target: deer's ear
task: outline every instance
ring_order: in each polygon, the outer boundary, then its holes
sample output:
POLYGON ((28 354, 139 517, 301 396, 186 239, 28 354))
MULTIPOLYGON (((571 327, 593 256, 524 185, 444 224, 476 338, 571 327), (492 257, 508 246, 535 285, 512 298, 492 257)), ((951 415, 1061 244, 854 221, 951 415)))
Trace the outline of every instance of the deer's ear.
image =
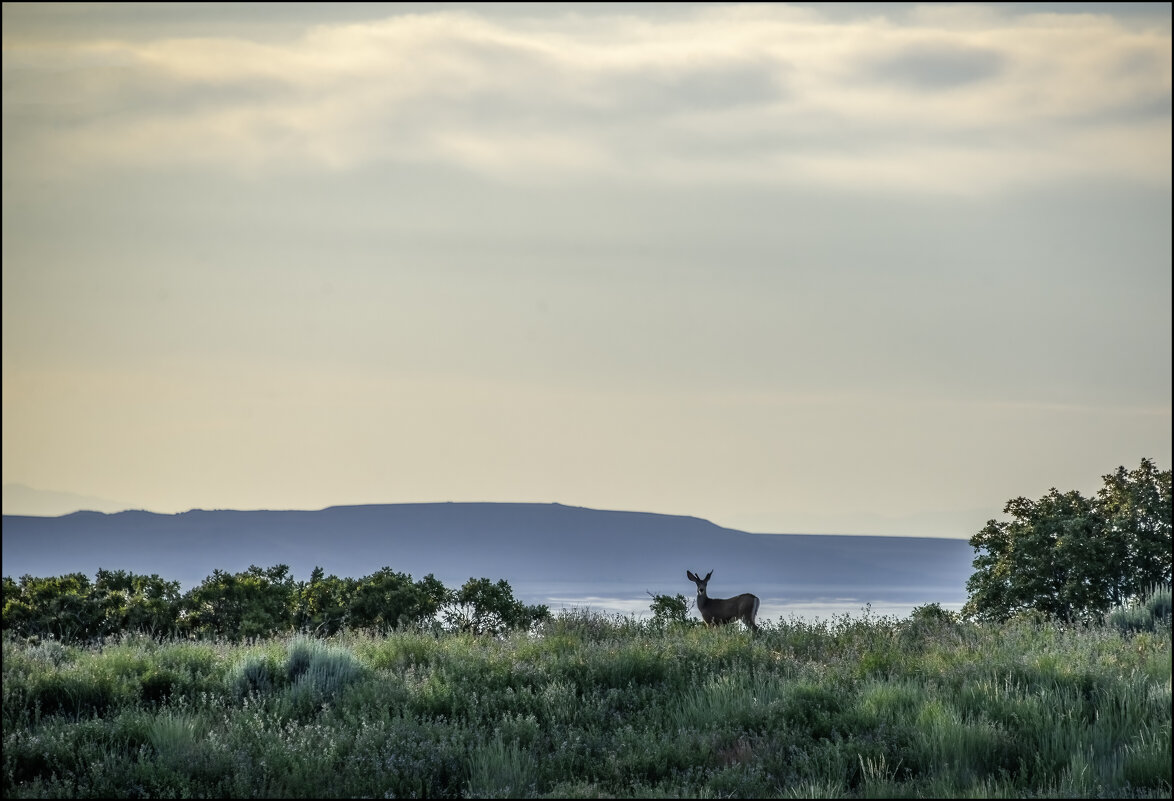
POLYGON ((712 569, 707 575, 704 580, 704 581, 708 581, 712 575, 712 571, 713 573, 712 569))
POLYGON ((691 580, 696 581, 698 580, 696 576, 692 573, 692 571, 687 570, 687 577, 691 580))

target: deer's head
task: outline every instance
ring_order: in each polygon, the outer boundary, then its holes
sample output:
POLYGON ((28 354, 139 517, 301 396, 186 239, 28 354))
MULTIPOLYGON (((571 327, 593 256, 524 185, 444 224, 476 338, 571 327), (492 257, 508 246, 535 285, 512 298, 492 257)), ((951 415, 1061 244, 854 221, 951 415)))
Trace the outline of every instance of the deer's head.
POLYGON ((706 592, 707 583, 712 575, 712 570, 703 578, 701 578, 692 572, 687 570, 687 577, 695 583, 697 587, 697 591, 699 595, 704 596, 706 592))

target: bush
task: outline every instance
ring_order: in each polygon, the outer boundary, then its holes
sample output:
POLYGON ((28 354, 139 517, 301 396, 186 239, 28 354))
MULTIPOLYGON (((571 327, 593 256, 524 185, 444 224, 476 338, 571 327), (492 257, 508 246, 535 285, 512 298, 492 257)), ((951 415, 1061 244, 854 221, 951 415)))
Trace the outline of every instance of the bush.
POLYGON ((686 624, 690 622, 688 615, 691 602, 678 592, 675 596, 648 593, 654 599, 650 605, 653 616, 653 620, 660 624, 686 624))
POLYGON ((254 652, 247 654, 236 663, 227 675, 226 682, 230 690, 238 699, 254 693, 263 694, 273 690, 278 672, 271 658, 267 654, 254 652))
POLYGON ((514 597, 512 588, 504 579, 494 583, 487 578, 469 579, 459 590, 452 594, 449 602, 443 611, 445 622, 451 629, 476 635, 489 634, 499 634, 514 630, 526 630, 549 619, 551 615, 547 605, 527 605, 514 597))
POLYGON ((959 614, 942 608, 939 603, 929 603, 915 608, 911 611, 909 619, 911 623, 935 626, 953 624, 959 621, 959 614))
POLYGON ((288 696, 297 711, 303 715, 317 710, 322 704, 336 697, 339 692, 362 675, 361 665, 351 651, 338 646, 329 646, 319 641, 298 637, 289 642, 286 674, 290 685, 288 696))
POLYGON ((1123 632, 1155 631, 1162 627, 1170 628, 1171 622, 1171 586, 1152 588, 1146 595, 1130 605, 1117 607, 1108 614, 1107 621, 1109 625, 1123 632))

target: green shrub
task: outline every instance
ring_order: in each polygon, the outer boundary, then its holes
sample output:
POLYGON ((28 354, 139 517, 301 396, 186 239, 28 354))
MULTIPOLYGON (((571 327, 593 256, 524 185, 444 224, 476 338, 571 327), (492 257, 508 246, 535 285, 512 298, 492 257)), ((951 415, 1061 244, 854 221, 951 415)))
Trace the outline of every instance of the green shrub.
POLYGON ((678 593, 673 596, 649 593, 653 600, 650 606, 653 616, 652 620, 657 623, 666 625, 673 624, 687 624, 691 621, 688 616, 690 601, 682 594, 678 593))
POLYGON ((271 656, 265 653, 252 652, 246 654, 237 661, 227 675, 226 679, 229 689, 238 699, 251 694, 265 694, 273 690, 277 676, 281 675, 275 665, 271 656))
POLYGON ((158 758, 173 768, 181 768, 192 761, 206 731, 206 727, 198 717, 190 714, 168 712, 157 716, 150 726, 148 733, 148 738, 158 758))
POLYGON ((352 652, 343 647, 327 645, 319 641, 298 636, 289 641, 286 663, 286 675, 289 685, 286 695, 286 701, 294 714, 301 716, 313 714, 326 702, 334 700, 342 689, 357 680, 362 674, 362 667, 352 652))
POLYGON ((311 663, 316 656, 324 652, 325 648, 324 644, 317 640, 308 638, 304 636, 296 636, 289 641, 287 648, 287 656, 285 665, 288 682, 294 682, 309 668, 311 663))
POLYGON ((1163 587, 1154 587, 1143 597, 1132 604, 1115 608, 1107 615, 1107 623, 1123 632, 1156 631, 1163 628, 1169 629, 1171 624, 1171 606, 1172 602, 1171 587, 1167 585, 1163 587))
POLYGON ((72 656, 70 649, 57 640, 44 640, 25 652, 28 658, 43 662, 54 667, 59 667, 71 660, 72 656))
POLYGON ((153 703, 164 701, 172 695, 180 681, 179 677, 174 671, 152 667, 141 678, 142 696, 145 701, 153 703))
POLYGON ((110 681, 106 677, 77 669, 45 671, 35 677, 28 701, 44 714, 51 715, 64 714, 74 718, 103 713, 114 700, 115 693, 110 681))

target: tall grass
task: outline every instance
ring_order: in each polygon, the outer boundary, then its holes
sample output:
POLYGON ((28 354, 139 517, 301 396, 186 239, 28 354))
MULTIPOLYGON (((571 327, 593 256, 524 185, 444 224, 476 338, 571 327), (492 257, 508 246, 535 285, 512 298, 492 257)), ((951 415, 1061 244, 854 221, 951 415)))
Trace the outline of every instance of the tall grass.
POLYGON ((573 613, 549 621, 539 633, 496 638, 414 632, 340 635, 329 639, 277 638, 246 645, 223 642, 159 641, 134 635, 94 648, 3 641, 3 795, 14 798, 167 796, 396 797, 1028 797, 1117 796, 1168 798, 1171 791, 1171 638, 1168 620, 1139 631, 1114 624, 1073 629, 1024 620, 997 627, 961 621, 928 607, 903 620, 868 616, 811 623, 780 619, 753 636, 739 628, 710 629, 573 613))
POLYGON ((1108 623, 1123 631, 1152 631, 1162 628, 1169 628, 1172 614, 1172 598, 1171 585, 1153 586, 1137 603, 1126 605, 1113 609, 1108 616, 1108 623))

